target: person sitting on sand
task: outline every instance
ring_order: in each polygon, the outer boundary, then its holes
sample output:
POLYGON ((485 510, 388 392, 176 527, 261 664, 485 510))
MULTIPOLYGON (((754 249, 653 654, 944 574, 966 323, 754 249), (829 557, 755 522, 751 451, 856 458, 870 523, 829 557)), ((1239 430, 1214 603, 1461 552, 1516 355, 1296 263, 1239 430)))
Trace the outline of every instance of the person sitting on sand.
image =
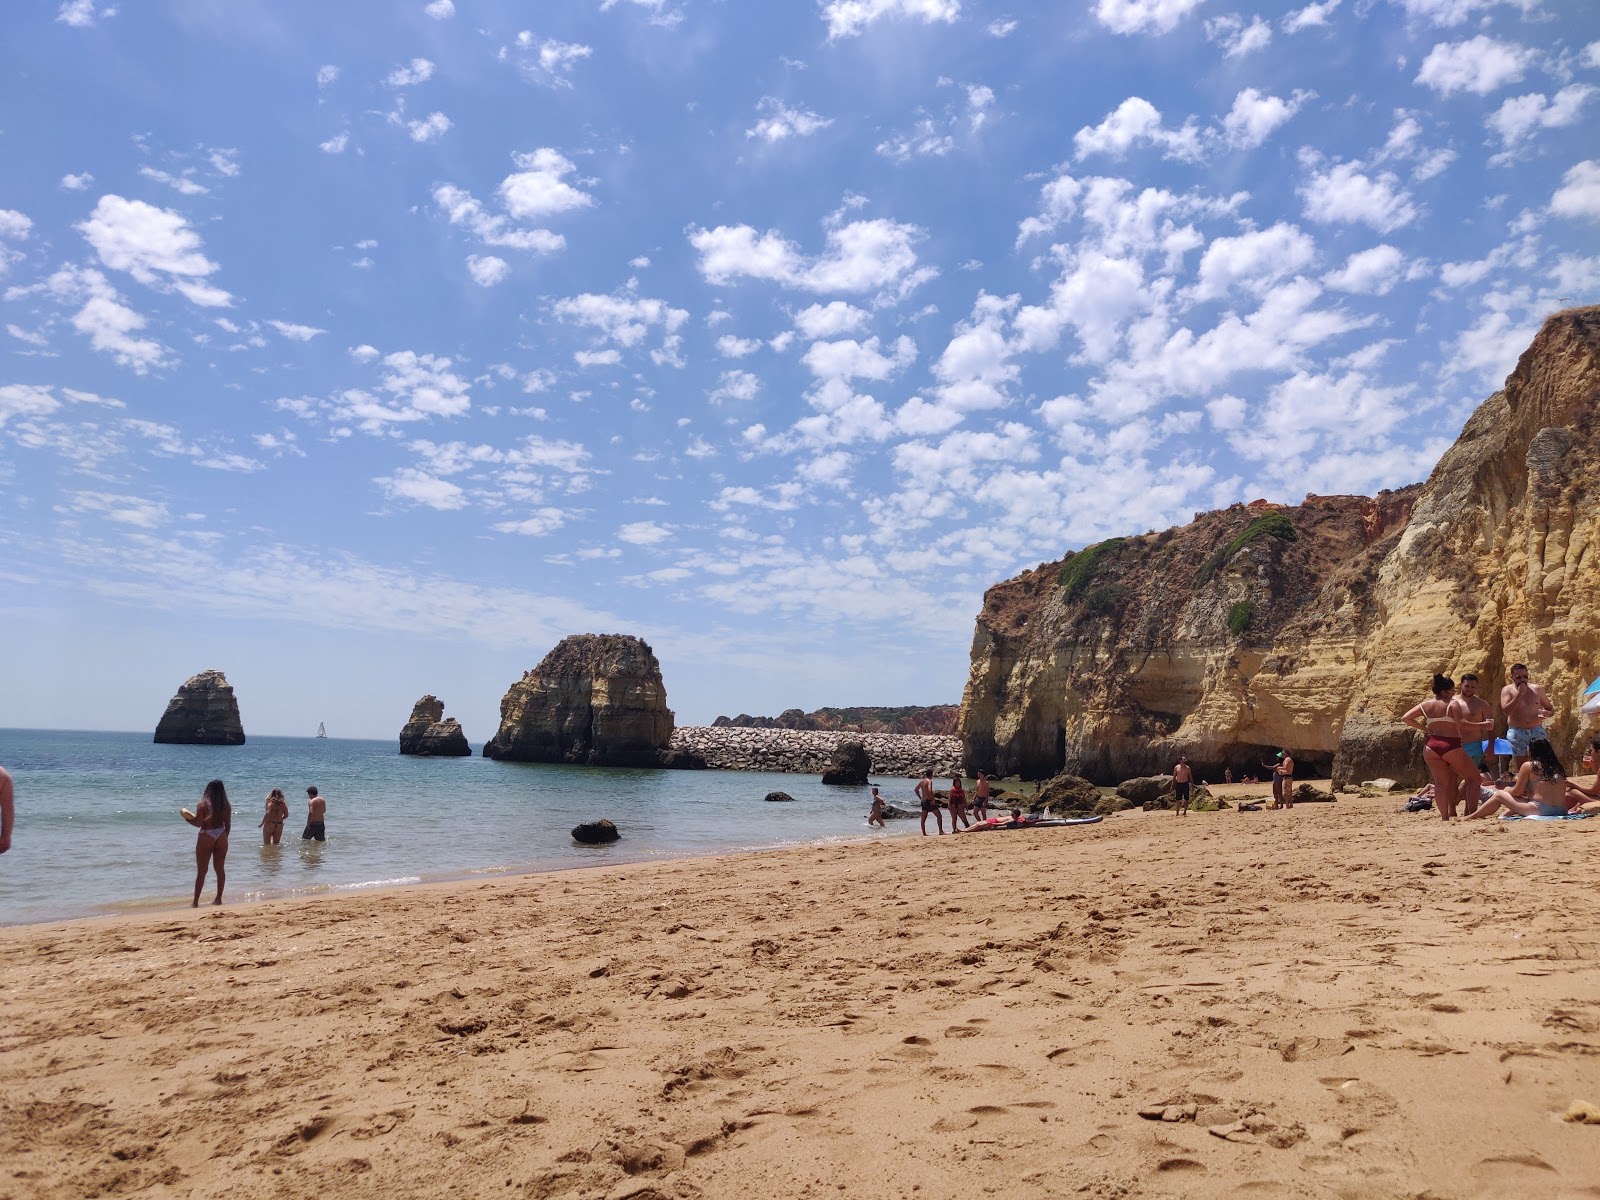
POLYGON ((956 832, 961 822, 970 828, 971 820, 967 810, 966 795, 962 780, 957 776, 952 776, 948 802, 952 818, 952 832, 956 832))
POLYGON ((214 866, 217 883, 214 905, 222 905, 225 880, 225 862, 228 846, 228 835, 231 830, 231 807, 222 780, 215 779, 206 784, 201 801, 193 813, 183 810, 184 820, 197 828, 196 859, 197 870, 192 907, 197 907, 209 867, 214 866))
POLYGON ((258 827, 263 831, 263 845, 280 845, 284 824, 290 815, 288 803, 281 789, 274 787, 267 797, 265 815, 258 827))
POLYGON ((920 823, 922 835, 926 836, 926 819, 930 813, 935 816, 939 835, 944 834, 943 825, 939 802, 935 796, 932 781, 932 772, 931 768, 923 773, 914 790, 919 800, 921 811, 920 823))
POLYGON ((988 811, 991 794, 991 785, 985 772, 980 770, 977 774, 973 798, 973 815, 979 820, 987 820, 989 815, 988 811))
POLYGON ((1569 789, 1565 770, 1547 739, 1534 737, 1528 744, 1529 756, 1519 769, 1514 785, 1509 789, 1499 789, 1473 813, 1467 819, 1485 818, 1501 811, 1523 816, 1565 816, 1578 801, 1571 798, 1575 791, 1569 789))
POLYGON ((868 824, 877 826, 881 828, 885 828, 884 809, 884 801, 880 794, 878 785, 871 785, 871 810, 867 818, 868 824))
POLYGON ((1591 739, 1590 744, 1584 749, 1581 762, 1586 771, 1597 775, 1595 784, 1588 787, 1583 787, 1568 780, 1566 785, 1568 797, 1574 808, 1595 801, 1600 801, 1600 735, 1591 739))

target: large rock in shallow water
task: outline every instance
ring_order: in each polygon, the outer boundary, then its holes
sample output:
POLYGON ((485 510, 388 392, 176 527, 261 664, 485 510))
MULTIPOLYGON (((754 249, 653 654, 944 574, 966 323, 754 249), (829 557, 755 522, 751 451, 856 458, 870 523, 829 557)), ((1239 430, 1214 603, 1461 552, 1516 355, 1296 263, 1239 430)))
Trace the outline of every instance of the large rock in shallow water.
POLYGON ((234 692, 221 671, 206 670, 188 679, 169 703, 152 738, 155 743, 205 745, 242 745, 246 741, 234 692))
POLYGON ((871 768, 871 758, 863 742, 855 740, 844 740, 837 745, 821 777, 821 783, 840 785, 863 785, 867 783, 871 768))
POLYGON ((399 753, 405 755, 447 757, 470 756, 471 750, 463 731, 456 719, 443 717, 444 703, 431 695, 425 695, 415 705, 410 718, 399 735, 399 753))
POLYGON ((501 703, 501 727, 484 748, 483 756, 501 760, 637 767, 661 765, 674 725, 657 659, 647 643, 628 635, 576 635, 565 638, 537 667, 511 686, 501 703))
POLYGON ((594 845, 615 843, 620 838, 620 832, 610 820, 602 819, 597 821, 584 823, 574 827, 571 832, 573 839, 582 844, 594 845))

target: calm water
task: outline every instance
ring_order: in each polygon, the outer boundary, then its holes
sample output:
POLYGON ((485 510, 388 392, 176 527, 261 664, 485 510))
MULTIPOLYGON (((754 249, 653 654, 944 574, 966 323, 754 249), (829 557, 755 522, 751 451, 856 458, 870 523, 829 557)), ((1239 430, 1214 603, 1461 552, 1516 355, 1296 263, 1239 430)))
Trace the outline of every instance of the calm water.
MULTIPOLYGON (((230 902, 587 865, 677 858, 827 841, 916 834, 915 821, 890 822, 887 833, 868 830, 866 789, 825 787, 813 776, 756 773, 622 770, 500 763, 480 758, 438 760, 401 757, 394 741, 254 737, 242 748, 154 745, 149 734, 0 730, 0 761, 17 780, 17 815, 12 850, 0 857, 0 925, 187 905, 192 897, 195 834, 177 812, 195 808, 207 780, 222 778, 235 807, 224 898, 230 902), (281 847, 262 847, 258 828, 266 794, 274 786, 283 788, 292 808, 281 847), (327 843, 301 843, 307 785, 315 785, 328 798, 327 843), (610 847, 583 847, 570 840, 572 825, 605 817, 617 823, 624 837, 610 847), (763 796, 777 789, 793 795, 795 803, 764 803, 763 796)), ((885 798, 906 805, 912 780, 884 780, 885 798)))

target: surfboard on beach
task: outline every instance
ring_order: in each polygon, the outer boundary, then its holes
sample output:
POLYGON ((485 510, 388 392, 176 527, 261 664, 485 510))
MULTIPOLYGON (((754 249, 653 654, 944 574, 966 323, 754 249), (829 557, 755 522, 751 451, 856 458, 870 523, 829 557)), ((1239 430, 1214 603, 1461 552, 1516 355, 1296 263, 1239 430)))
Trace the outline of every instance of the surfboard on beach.
POLYGON ((1101 822, 1104 816, 1094 815, 1089 817, 1077 818, 1024 819, 1018 822, 993 818, 956 831, 963 833, 1006 830, 1007 831, 1089 825, 1101 822))

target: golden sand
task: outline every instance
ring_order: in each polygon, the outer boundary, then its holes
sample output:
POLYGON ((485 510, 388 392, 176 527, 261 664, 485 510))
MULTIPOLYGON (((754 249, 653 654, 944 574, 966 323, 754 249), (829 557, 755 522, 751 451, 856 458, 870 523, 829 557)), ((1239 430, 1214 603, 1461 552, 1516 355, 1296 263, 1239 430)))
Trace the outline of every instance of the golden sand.
POLYGON ((875 842, 256 905, 0 930, 0 1196, 491 1197, 1085 1196, 1600 1197, 1600 1127, 1568 1113, 1600 1109, 1600 822, 1451 824, 1392 812, 1398 800, 1346 799, 1279 813, 1123 814, 1094 827, 875 842))

